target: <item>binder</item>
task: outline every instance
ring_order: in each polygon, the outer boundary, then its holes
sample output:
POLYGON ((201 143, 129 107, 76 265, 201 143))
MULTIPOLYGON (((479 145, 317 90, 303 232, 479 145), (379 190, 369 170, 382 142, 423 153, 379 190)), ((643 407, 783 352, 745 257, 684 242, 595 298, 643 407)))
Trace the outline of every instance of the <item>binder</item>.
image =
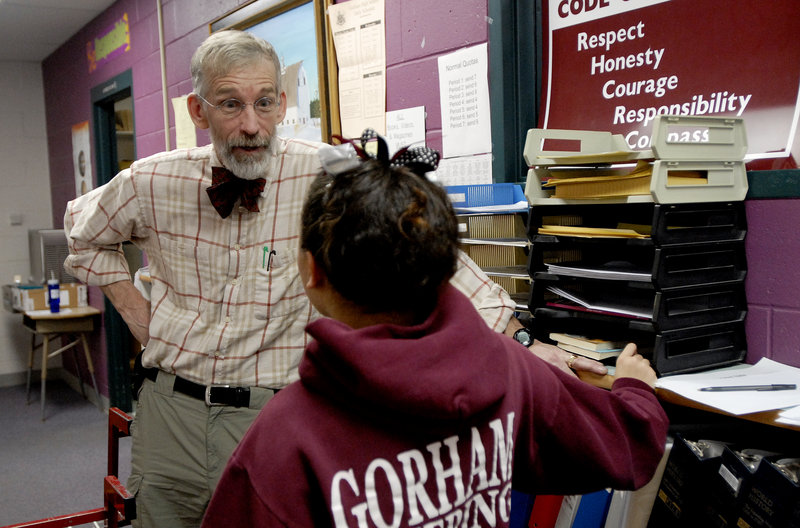
POLYGON ((528 524, 528 528, 554 528, 561 508, 564 496, 560 495, 537 495, 535 499, 528 524))
POLYGON ((612 496, 612 490, 606 489, 583 495, 578 505, 576 515, 571 528, 604 528, 605 522, 612 496))
POLYGON ((534 503, 534 496, 521 492, 512 489, 511 494, 511 501, 509 521, 509 528, 524 528, 528 526, 528 523, 534 503))

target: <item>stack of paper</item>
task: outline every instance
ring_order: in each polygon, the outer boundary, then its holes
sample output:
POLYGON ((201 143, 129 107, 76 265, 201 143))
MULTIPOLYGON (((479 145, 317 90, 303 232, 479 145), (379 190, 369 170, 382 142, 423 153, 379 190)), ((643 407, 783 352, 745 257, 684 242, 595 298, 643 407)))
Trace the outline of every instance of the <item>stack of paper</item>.
POLYGON ((462 215, 458 216, 461 249, 483 270, 489 274, 495 282, 511 294, 525 293, 527 295, 529 291, 529 276, 526 270, 528 240, 524 218, 518 214, 480 214, 478 215, 462 215))
POLYGON ((563 299, 556 302, 550 302, 546 304, 556 307, 562 307, 572 309, 581 309, 603 313, 646 319, 652 319, 653 313, 653 301, 643 298, 634 298, 629 296, 622 299, 604 298, 593 299, 589 295, 582 293, 574 293, 555 286, 547 286, 547 290, 563 299))
MULTIPOLYGON (((574 171, 570 177, 552 177, 542 184, 542 188, 555 188, 554 197, 566 199, 597 198, 605 198, 622 196, 645 195, 650 195, 650 183, 652 175, 652 166, 648 161, 640 160, 632 171, 626 174, 604 175, 597 175, 597 170, 590 170, 585 172, 594 175, 576 177, 574 171)), ((706 185, 709 181, 704 174, 697 172, 681 171, 680 173, 668 174, 667 186, 680 185, 706 185)))
POLYGON ((543 225, 537 229, 539 234, 543 234, 569 236, 591 238, 633 238, 644 239, 651 237, 647 234, 641 233, 633 229, 623 228, 597 228, 578 226, 543 225))
POLYGON ((601 265, 593 266, 577 263, 546 264, 548 272, 556 275, 565 276, 611 280, 622 280, 638 282, 650 282, 652 277, 648 271, 636 271, 630 263, 624 263, 617 261, 611 261, 601 265))

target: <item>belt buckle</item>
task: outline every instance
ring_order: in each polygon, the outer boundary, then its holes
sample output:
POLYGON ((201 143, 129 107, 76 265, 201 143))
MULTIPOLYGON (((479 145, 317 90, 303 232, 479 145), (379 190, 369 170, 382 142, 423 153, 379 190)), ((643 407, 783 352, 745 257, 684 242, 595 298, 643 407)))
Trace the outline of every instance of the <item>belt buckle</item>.
POLYGON ((229 388, 231 385, 208 385, 205 389, 205 404, 210 407, 211 406, 223 406, 227 404, 221 403, 211 402, 210 395, 211 397, 211 388, 229 388))

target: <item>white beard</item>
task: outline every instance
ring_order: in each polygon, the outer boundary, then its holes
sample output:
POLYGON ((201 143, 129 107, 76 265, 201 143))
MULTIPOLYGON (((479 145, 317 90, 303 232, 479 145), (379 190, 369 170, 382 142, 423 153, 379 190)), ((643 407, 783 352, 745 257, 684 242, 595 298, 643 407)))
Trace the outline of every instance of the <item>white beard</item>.
POLYGON ((217 155, 224 166, 238 177, 243 179, 250 180, 266 177, 269 166, 271 137, 258 136, 249 138, 241 137, 235 140, 229 142, 217 137, 212 131, 210 134, 217 155), (257 156, 250 155, 240 159, 233 152, 233 146, 259 146, 265 149, 257 156))

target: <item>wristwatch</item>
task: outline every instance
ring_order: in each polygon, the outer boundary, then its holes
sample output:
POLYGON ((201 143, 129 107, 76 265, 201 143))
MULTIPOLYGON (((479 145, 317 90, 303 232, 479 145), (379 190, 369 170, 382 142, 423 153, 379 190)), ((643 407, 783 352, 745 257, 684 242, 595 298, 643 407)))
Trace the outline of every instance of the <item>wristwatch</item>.
POLYGON ((533 339, 531 333, 528 329, 523 327, 517 330, 513 335, 513 339, 521 344, 526 347, 528 347, 533 343, 533 339))

